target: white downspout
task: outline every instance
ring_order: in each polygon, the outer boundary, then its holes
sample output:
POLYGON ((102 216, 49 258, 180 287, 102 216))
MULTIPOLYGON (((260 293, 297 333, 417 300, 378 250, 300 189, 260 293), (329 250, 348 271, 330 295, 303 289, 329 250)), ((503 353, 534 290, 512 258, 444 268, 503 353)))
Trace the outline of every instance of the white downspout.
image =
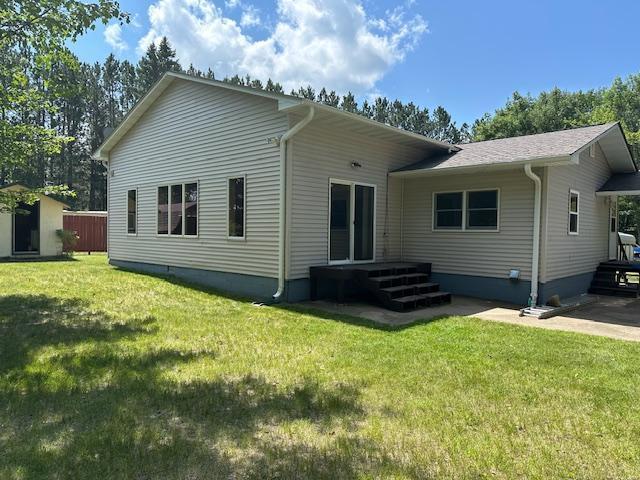
POLYGON ((286 194, 286 176, 287 172, 286 163, 286 149, 287 141, 297 133, 309 123, 311 122, 315 114, 315 110, 314 106, 310 106, 309 111, 305 118, 299 122, 281 136, 279 140, 280 152, 280 169, 279 210, 279 234, 278 243, 279 247, 278 258, 278 289, 273 296, 274 301, 279 301, 284 293, 286 269, 286 194))
POLYGON ((540 246, 540 234, 541 212, 541 179, 532 170, 531 164, 525 164, 524 169, 526 174, 534 183, 535 188, 534 201, 533 243, 531 281, 530 306, 536 306, 538 297, 539 266, 540 246))

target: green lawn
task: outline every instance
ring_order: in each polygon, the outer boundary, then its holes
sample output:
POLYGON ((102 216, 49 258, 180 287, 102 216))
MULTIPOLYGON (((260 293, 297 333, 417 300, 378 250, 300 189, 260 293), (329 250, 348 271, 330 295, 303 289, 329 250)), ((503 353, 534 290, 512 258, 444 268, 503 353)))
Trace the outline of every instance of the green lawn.
POLYGON ((71 261, 0 264, 0 478, 190 478, 640 478, 640 345, 608 339, 459 318, 447 318, 394 331, 377 328, 364 322, 294 309, 256 306, 174 281, 110 268, 102 256, 83 256, 71 261))

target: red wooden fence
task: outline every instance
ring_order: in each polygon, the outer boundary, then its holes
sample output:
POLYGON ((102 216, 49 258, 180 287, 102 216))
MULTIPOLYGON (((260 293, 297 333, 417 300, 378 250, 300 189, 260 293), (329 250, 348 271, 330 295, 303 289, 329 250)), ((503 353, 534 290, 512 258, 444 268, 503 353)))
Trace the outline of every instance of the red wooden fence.
POLYGON ((79 237, 75 250, 81 252, 103 252, 107 250, 107 216, 106 212, 65 212, 63 216, 63 229, 75 231, 79 237))

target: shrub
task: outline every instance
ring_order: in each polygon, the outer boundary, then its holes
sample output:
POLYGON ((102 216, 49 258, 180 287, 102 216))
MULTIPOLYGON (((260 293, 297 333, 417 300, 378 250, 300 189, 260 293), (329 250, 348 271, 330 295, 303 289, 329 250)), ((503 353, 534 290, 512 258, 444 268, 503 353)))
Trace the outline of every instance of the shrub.
POLYGON ((56 233, 58 237, 61 241, 63 246, 63 252, 70 254, 74 252, 77 242, 80 238, 75 231, 63 229, 57 229, 56 233))

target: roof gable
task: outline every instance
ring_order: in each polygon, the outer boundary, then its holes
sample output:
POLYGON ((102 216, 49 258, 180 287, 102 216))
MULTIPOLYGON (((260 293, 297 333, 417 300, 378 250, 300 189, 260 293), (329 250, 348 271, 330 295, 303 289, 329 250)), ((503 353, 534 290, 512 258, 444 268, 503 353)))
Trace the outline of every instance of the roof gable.
POLYGON ((434 151, 442 152, 459 149, 451 144, 431 139, 422 135, 400 129, 351 113, 329 106, 294 96, 261 90, 250 87, 236 85, 220 81, 201 78, 174 72, 167 72, 128 113, 123 120, 94 152, 93 157, 99 160, 108 161, 108 154, 166 90, 176 80, 190 81, 245 94, 263 97, 276 101, 280 111, 288 113, 306 113, 310 107, 317 109, 323 116, 331 116, 354 128, 366 131, 388 141, 424 148, 429 152, 434 151))

